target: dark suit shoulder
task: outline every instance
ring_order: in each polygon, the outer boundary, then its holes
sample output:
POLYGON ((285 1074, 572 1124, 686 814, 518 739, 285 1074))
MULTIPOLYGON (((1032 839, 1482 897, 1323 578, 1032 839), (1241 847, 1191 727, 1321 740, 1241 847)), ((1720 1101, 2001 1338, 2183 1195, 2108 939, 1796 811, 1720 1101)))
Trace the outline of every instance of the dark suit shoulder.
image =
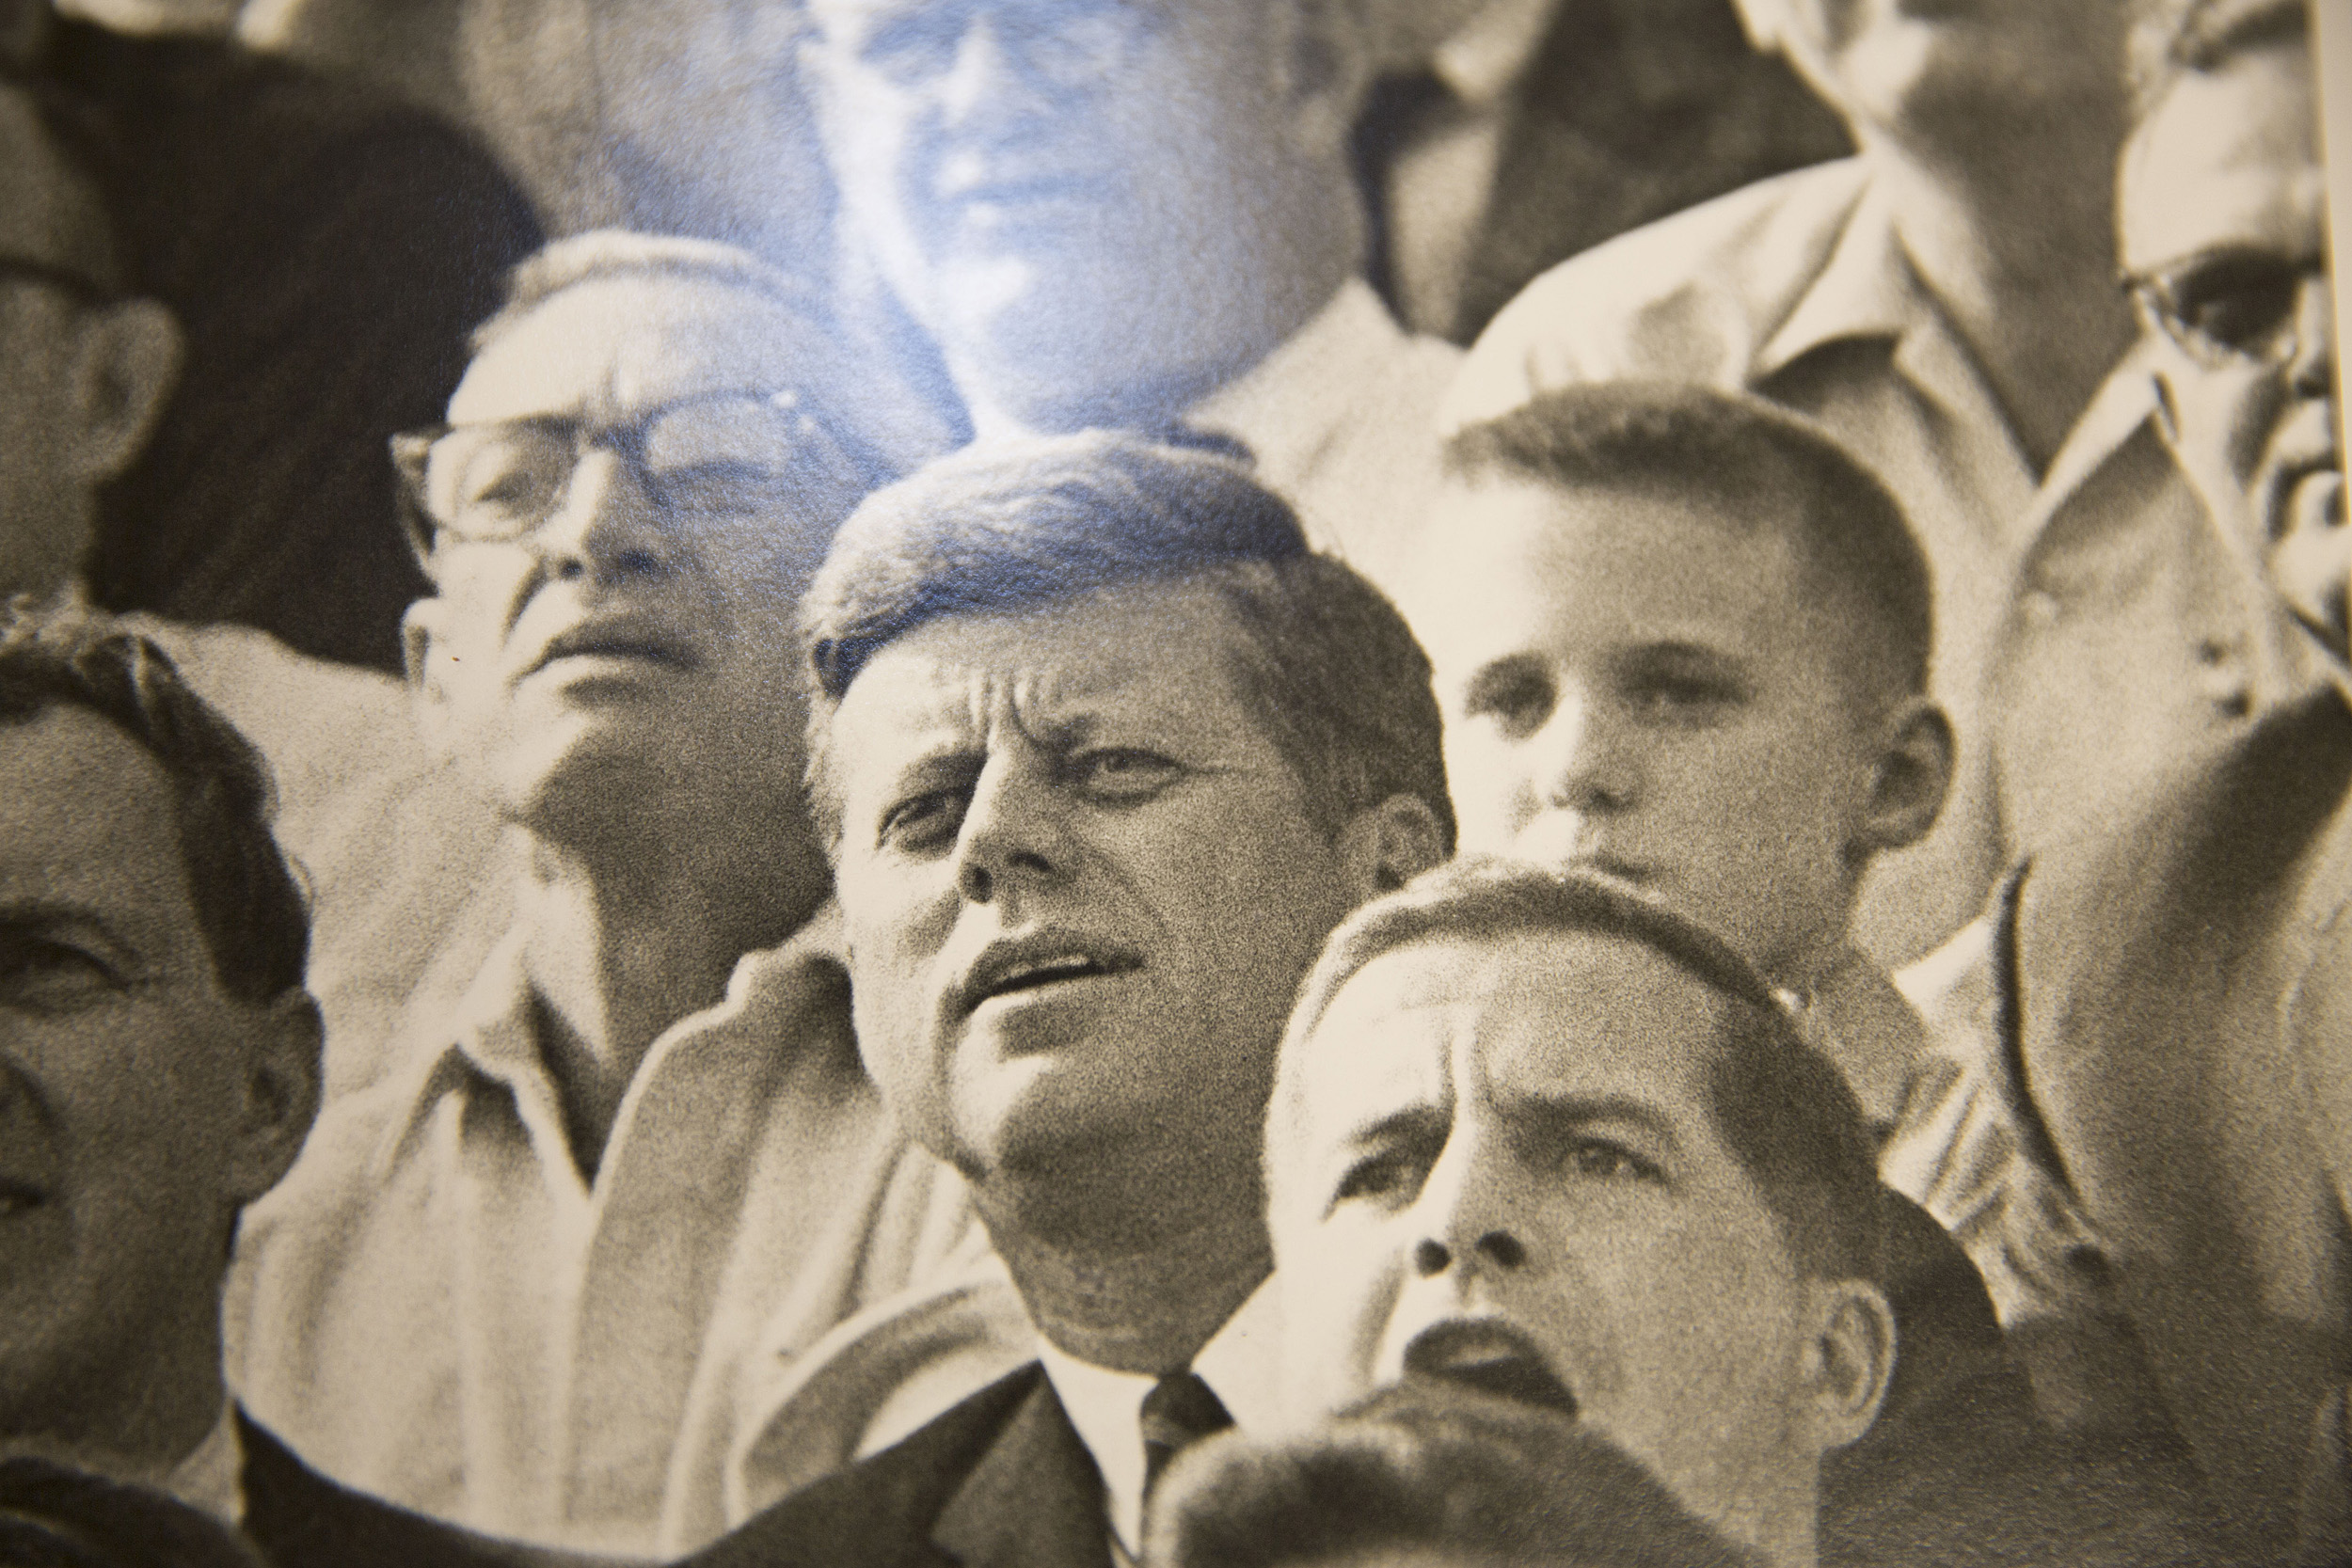
POLYGON ((966 1399, 899 1442, 785 1498, 687 1561, 683 1568, 784 1568, 800 1563, 818 1568, 878 1568, 883 1565, 935 1564, 946 1560, 930 1541, 933 1528, 944 1510, 1044 1382, 1041 1365, 1033 1362, 966 1399))
POLYGON ((402 1509, 341 1485, 317 1473, 264 1428, 239 1412, 239 1433, 244 1454, 245 1531, 273 1568, 544 1568, 591 1560, 491 1540, 402 1509))

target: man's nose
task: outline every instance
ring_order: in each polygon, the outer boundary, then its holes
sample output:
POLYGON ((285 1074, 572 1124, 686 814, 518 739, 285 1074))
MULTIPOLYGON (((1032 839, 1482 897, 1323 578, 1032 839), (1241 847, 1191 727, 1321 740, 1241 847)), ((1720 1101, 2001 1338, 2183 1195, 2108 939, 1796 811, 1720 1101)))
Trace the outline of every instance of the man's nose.
POLYGON ((1423 1187, 1413 1212, 1419 1233, 1410 1244, 1409 1259, 1416 1275, 1426 1279, 1453 1271, 1468 1275, 1486 1271, 1513 1273, 1530 1263, 1519 1201, 1500 1149, 1477 1130, 1458 1127, 1423 1187))
POLYGON ((2305 277, 2298 294, 2295 354, 2289 363, 2289 374, 2296 390, 2307 397, 2334 396, 2334 359, 2332 279, 2323 272, 2305 277))
POLYGON ((967 130, 983 119, 994 122, 1040 106, 1037 86, 1023 68, 1020 51, 1024 40, 1009 33, 1004 20, 984 12, 968 21, 959 40, 952 64, 938 85, 939 102, 949 125, 967 130))
POLYGON ((1585 813, 1602 813, 1624 809, 1633 803, 1639 783, 1626 725, 1600 702, 1573 694, 1564 695, 1537 740, 1541 758, 1540 774, 1548 805, 1585 813))
POLYGON ((1066 874, 1071 859, 1064 793, 1055 787, 1046 761, 1016 744, 993 755, 976 784, 958 841, 958 886, 965 900, 977 904, 998 903, 1019 893, 1050 884, 1066 874))
POLYGON ((673 546, 653 502, 619 454, 598 448, 586 452, 574 467, 554 511, 532 537, 557 577, 584 578, 602 586, 631 578, 661 576, 672 565, 673 546))

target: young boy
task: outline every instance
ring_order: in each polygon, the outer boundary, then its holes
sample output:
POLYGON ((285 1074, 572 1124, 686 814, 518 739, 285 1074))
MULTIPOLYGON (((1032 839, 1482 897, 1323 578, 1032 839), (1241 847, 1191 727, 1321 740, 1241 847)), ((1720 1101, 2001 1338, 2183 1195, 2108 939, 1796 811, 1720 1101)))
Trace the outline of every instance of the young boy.
POLYGON ((1933 621, 1929 566, 1899 509, 1881 483, 1820 427, 1763 400, 1691 386, 1616 381, 1559 389, 1454 436, 1434 549, 1405 608, 1432 657, 1446 724, 1447 767, 1464 848, 1623 878, 1717 932, 1794 1002, 1809 1038, 1843 1071, 1878 1139, 1886 1180, 1926 1209, 1970 1251, 2005 1323, 2062 1285, 2012 1270, 2000 1243, 2017 1233, 2016 1211, 2047 1233, 2036 1256, 2064 1254, 2077 1223, 1959 1060, 1945 1059, 1888 976, 1848 941, 1848 921, 1873 860, 1920 841, 1933 825, 1956 765, 1953 730, 1927 691, 1933 621))

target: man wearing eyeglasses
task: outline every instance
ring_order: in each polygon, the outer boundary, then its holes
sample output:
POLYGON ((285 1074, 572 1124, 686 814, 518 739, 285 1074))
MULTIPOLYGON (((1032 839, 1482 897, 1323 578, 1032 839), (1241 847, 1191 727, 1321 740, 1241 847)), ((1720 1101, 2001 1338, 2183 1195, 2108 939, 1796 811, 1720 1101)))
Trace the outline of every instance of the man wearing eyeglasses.
POLYGON ((2292 618, 2331 681, 2262 716, 2226 748, 2156 783, 2088 835, 2036 858, 2014 916, 2013 1060, 2101 1254, 2114 1308, 2132 1325, 2169 1416, 2193 1454, 2235 1560, 2337 1562, 2352 1558, 2352 1457, 2347 1456, 2344 1385, 2352 1311, 2352 668, 2345 665, 2346 532, 2313 61, 2306 0, 2174 0, 2154 8, 2135 41, 2138 123, 2120 165, 2119 255, 2147 328, 2145 356, 2165 436, 2209 512, 2215 537, 2292 618))
POLYGON ((415 1508, 516 1539, 650 1557, 673 1495, 719 1465, 753 1348, 803 1347, 858 1306, 922 1278, 969 1230, 961 1183, 900 1138, 859 1066, 826 856, 807 816, 791 614, 835 527, 888 467, 853 374, 792 282, 728 246, 602 232, 556 245, 518 270, 437 430, 397 442, 434 594, 410 608, 405 628, 418 715, 428 738, 471 779, 517 840, 511 925, 456 1006, 415 1015, 400 1072, 328 1111, 301 1166, 245 1235, 242 1388, 253 1408, 339 1478, 415 1508))
POLYGON ((1437 483, 1438 448, 1427 425, 1460 354, 1443 341, 1405 333, 1360 276, 1367 238, 1348 143, 1371 65, 1363 18, 1348 0, 812 0, 803 59, 849 229, 868 249, 885 284, 935 342, 978 436, 1179 425, 1232 438, 1249 451, 1256 477, 1298 509, 1315 542, 1379 579, 1400 567, 1437 483))

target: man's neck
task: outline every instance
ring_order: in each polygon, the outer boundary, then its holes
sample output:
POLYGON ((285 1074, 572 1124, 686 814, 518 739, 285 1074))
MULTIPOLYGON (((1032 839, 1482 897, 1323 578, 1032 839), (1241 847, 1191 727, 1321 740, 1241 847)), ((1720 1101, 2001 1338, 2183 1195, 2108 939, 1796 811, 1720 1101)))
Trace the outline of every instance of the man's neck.
POLYGON ((173 1322, 157 1326, 97 1383, 61 1390, 25 1412, 0 1409, 0 1458, 21 1456, 39 1458, 119 1481, 159 1486, 209 1437, 221 1419, 229 1396, 221 1371, 220 1314, 215 1298, 173 1322))
POLYGON ((2087 111, 2082 124, 2048 137, 1991 138, 1974 156, 1931 161, 1886 140, 1866 139, 1909 261, 1973 356, 2034 470, 2044 473, 2091 398, 2134 338, 2134 323, 2115 281, 2112 192, 2122 129, 2087 111))
POLYGON ((1077 1360, 1110 1370, 1157 1376, 1186 1367, 1271 1273, 1271 1254, 1254 1185, 1246 1196, 1234 1193, 1230 1213, 1221 1207, 1187 1224, 1162 1213, 1145 1235, 1106 1223, 1092 1239, 1066 1233, 1049 1241, 1003 1219, 985 1187, 975 1194, 994 1242, 1041 1334, 1077 1360))
POLYGON ((575 1161, 591 1179, 599 1164, 619 1108, 653 1042, 679 1020, 717 1003, 744 954, 778 944, 807 922, 826 895, 825 874, 804 834, 747 832, 739 822, 727 832, 650 822, 630 845, 576 847, 534 835, 517 902, 527 932, 523 967, 537 1006, 536 1022, 543 1059, 560 1095, 575 1161), (779 864, 778 839, 790 846, 779 864))

